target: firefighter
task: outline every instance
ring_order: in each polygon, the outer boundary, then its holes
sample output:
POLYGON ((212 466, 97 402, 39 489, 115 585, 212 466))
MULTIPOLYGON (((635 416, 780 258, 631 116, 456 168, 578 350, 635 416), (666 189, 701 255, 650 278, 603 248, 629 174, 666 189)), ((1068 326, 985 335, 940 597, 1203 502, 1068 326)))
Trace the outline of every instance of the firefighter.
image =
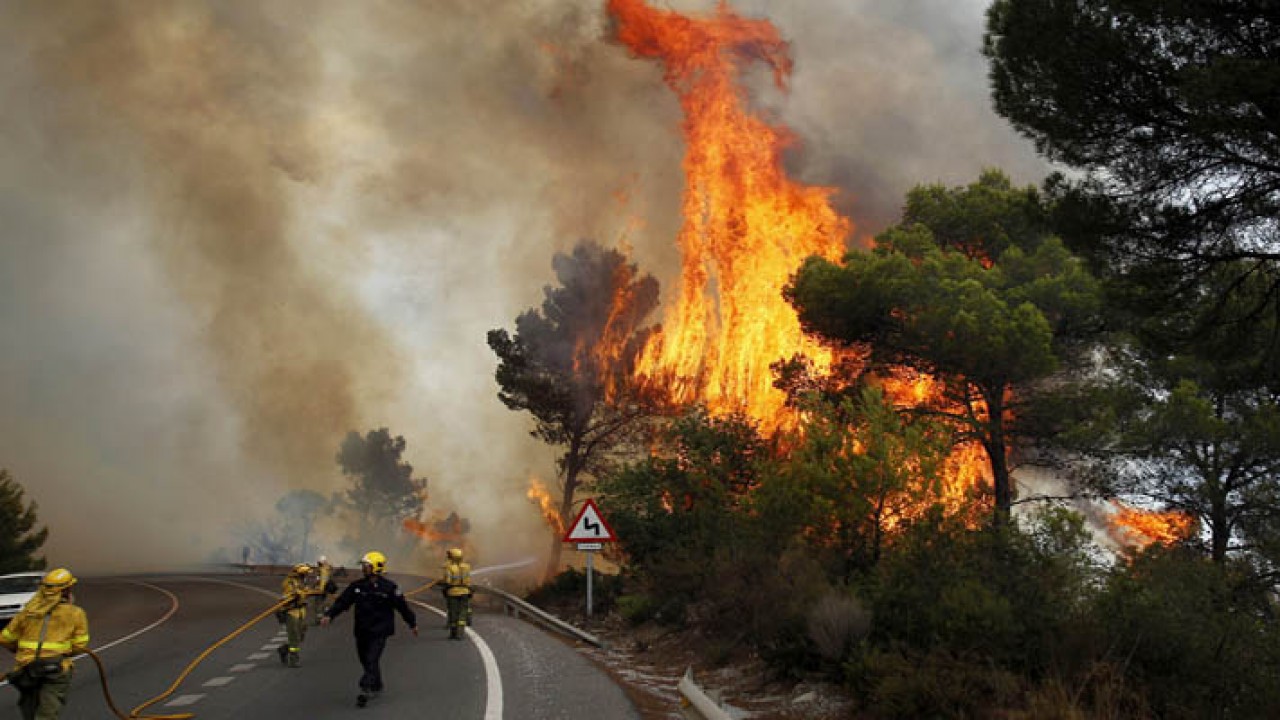
POLYGON ((314 574, 312 568, 303 562, 294 566, 282 583, 282 600, 290 601, 281 609, 288 641, 277 648, 281 663, 293 668, 300 667, 300 646, 305 638, 307 611, 306 602, 310 594, 307 588, 309 577, 314 574))
POLYGON ((394 582, 385 577, 386 559, 382 552, 370 551, 361 558, 362 577, 347 586, 322 618, 321 625, 325 627, 354 604, 354 633, 357 652, 363 672, 359 682, 358 707, 364 707, 370 699, 382 691, 384 687, 381 674, 380 659, 388 638, 394 634, 396 611, 416 637, 418 632, 415 614, 394 582))
POLYGON ((73 604, 72 587, 77 581, 68 569, 58 568, 47 573, 42 579, 39 590, 0 633, 0 644, 15 652, 16 665, 6 676, 12 686, 20 692, 19 705, 24 720, 52 720, 58 718, 66 702, 73 675, 73 665, 69 656, 85 651, 89 642, 87 616, 83 609, 73 604))
POLYGON ((329 598, 337 592, 337 586, 333 578, 333 567, 328 561, 326 555, 320 555, 314 567, 315 584, 317 592, 310 597, 310 611, 316 625, 320 624, 322 616, 327 609, 329 598))
POLYGON ((445 597, 447 612, 447 622, 450 632, 449 639, 464 640, 464 628, 470 624, 470 600, 472 592, 470 581, 470 564, 463 562, 463 551, 457 547, 447 550, 441 583, 445 597))

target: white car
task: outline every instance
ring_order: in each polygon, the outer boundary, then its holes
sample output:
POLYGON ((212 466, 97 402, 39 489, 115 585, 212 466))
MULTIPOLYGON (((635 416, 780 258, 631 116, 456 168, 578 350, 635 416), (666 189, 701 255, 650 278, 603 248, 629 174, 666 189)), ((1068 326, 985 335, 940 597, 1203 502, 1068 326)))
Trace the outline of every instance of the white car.
POLYGON ((0 626, 8 623, 37 592, 45 573, 41 572, 24 572, 0 576, 0 626))

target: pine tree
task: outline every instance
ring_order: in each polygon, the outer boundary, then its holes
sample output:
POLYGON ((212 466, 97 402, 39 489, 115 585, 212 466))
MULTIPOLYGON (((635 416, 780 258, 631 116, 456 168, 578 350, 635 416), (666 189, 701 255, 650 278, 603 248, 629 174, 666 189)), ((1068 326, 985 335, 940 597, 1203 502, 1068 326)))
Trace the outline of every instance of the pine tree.
POLYGON ((46 565, 45 557, 35 555, 48 539, 48 528, 36 528, 38 522, 36 502, 25 503, 25 493, 20 484, 4 469, 0 469, 0 574, 44 569, 46 565))

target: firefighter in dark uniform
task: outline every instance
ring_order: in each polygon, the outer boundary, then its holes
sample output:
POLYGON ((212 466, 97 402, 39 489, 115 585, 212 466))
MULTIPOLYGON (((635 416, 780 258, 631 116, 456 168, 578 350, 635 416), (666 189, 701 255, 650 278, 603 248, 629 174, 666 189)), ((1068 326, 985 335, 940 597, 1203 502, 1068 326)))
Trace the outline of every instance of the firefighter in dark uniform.
POLYGON ((395 626, 394 615, 397 611, 416 637, 418 633, 415 614, 394 582, 385 577, 386 559, 382 552, 370 551, 361 558, 363 577, 349 584, 322 618, 321 625, 327 627, 332 620, 354 605, 354 632, 357 653, 364 671, 359 682, 358 707, 364 707, 369 699, 383 690, 380 659, 388 637, 394 634, 395 626))

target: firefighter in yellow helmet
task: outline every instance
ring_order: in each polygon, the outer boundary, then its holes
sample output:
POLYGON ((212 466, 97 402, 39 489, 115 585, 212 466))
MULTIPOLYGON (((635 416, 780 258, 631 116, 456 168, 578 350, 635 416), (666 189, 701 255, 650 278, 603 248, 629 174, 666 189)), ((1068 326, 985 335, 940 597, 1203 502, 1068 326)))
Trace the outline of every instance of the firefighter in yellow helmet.
POLYGON ((307 587, 313 569, 305 563, 299 563, 293 567, 282 583, 282 600, 289 601, 278 614, 282 614, 287 636, 287 642, 277 648, 281 663, 293 668, 300 667, 300 647, 305 637, 307 626, 307 601, 309 594, 307 587))
POLYGON ((447 613, 447 622, 450 632, 450 639, 462 640, 464 633, 464 628, 470 624, 470 600, 472 593, 470 578, 470 565, 463 561, 463 551, 457 547, 447 551, 441 582, 446 603, 447 613))
POLYGON ((67 569, 59 568, 45 574, 36 594, 0 633, 0 644, 15 652, 16 666, 5 676, 20 693, 19 706, 25 720, 52 720, 58 718, 66 702, 73 675, 72 655, 85 651, 89 642, 87 616, 83 609, 73 604, 72 587, 77 580, 67 569))
POLYGON ((395 582, 385 577, 386 557, 378 551, 369 551, 360 560, 363 577, 349 584, 322 617, 321 625, 325 627, 349 608, 354 606, 354 632, 357 653, 362 667, 356 706, 363 707, 384 689, 380 661, 387 640, 395 631, 395 614, 398 613, 414 635, 418 635, 416 616, 395 582))

